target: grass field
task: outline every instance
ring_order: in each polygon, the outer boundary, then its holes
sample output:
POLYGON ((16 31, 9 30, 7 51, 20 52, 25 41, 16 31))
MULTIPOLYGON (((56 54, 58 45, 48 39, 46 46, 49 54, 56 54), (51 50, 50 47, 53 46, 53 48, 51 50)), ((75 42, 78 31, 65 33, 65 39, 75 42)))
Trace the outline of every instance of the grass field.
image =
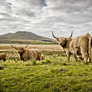
POLYGON ((0 48, 1 52, 3 52, 3 51, 7 53, 7 60, 6 62, 0 61, 0 66, 4 69, 0 69, 0 92, 92 92, 92 63, 88 63, 87 65, 82 61, 77 63, 72 55, 70 61, 67 61, 67 59, 66 55, 61 49, 59 46, 60 45, 31 45, 27 48, 37 48, 42 50, 45 55, 45 60, 41 61, 29 60, 25 62, 21 61, 19 58, 19 56, 16 51, 9 46, 11 45, 5 45, 3 44, 0 48))

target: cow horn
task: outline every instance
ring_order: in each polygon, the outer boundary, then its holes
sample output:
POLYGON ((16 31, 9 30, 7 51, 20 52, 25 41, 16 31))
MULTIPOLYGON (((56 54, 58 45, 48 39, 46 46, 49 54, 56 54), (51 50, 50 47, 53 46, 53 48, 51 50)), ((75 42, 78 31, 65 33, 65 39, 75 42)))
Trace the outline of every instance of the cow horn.
POLYGON ((71 36, 68 38, 71 38, 73 34, 73 30, 71 33, 71 36))
POLYGON ((27 48, 27 46, 30 44, 28 44, 24 47, 27 48))
POLYGON ((16 49, 18 48, 15 47, 11 44, 12 47, 16 49))
POLYGON ((52 35, 56 40, 57 38, 57 36, 56 38, 54 34, 52 30, 52 35))

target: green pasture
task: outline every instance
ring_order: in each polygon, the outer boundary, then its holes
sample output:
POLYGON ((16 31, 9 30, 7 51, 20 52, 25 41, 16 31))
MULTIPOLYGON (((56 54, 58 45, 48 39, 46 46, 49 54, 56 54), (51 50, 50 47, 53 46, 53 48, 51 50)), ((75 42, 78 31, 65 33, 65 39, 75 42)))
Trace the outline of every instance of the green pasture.
POLYGON ((0 69, 0 92, 92 92, 92 63, 84 64, 84 61, 78 62, 77 63, 72 55, 70 61, 67 61, 67 59, 66 55, 62 52, 47 52, 49 51, 43 53, 46 55, 45 60, 41 61, 29 60, 25 62, 22 61, 18 58, 13 58, 15 59, 8 58, 6 62, 0 61, 0 67, 3 69, 0 69))

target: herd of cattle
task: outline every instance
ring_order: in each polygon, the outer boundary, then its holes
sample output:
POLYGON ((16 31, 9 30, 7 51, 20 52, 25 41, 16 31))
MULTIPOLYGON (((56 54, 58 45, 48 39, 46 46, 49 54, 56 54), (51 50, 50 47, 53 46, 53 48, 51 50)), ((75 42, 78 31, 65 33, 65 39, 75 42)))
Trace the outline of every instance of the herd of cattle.
MULTIPOLYGON (((66 53, 66 54, 68 58, 68 60, 70 59, 70 55, 73 54, 76 61, 78 61, 78 59, 83 59, 86 64, 87 62, 88 58, 91 63, 91 52, 92 42, 92 38, 90 34, 88 33, 82 36, 78 36, 78 37, 73 39, 72 37, 73 33, 74 32, 72 32, 70 37, 68 38, 63 37, 59 37, 59 38, 55 36, 53 32, 52 31, 52 35, 56 40, 62 48, 66 53)), ((24 61, 28 60, 29 59, 41 60, 45 59, 45 57, 40 50, 36 49, 29 49, 25 48, 29 45, 26 45, 26 47, 16 47, 12 45, 11 46, 17 50, 20 56, 20 59, 24 61)), ((0 60, 1 60, 5 61, 6 59, 6 55, 5 53, 1 53, 0 56, 0 60)))

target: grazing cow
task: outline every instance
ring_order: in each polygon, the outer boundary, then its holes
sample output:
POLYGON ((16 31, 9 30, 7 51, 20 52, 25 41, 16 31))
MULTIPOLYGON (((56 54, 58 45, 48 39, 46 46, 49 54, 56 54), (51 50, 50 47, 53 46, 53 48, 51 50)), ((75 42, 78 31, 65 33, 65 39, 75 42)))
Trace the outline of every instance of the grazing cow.
POLYGON ((26 45, 26 47, 14 47, 12 44, 11 46, 17 50, 20 56, 20 59, 24 61, 31 59, 40 60, 41 60, 41 51, 37 49, 27 49, 25 48, 29 45, 26 45))
POLYGON ((66 53, 69 61, 70 57, 70 55, 73 53, 76 60, 77 61, 78 61, 77 57, 79 57, 81 60, 83 58, 86 64, 87 62, 88 56, 89 58, 90 63, 91 61, 91 35, 88 33, 82 36, 78 36, 77 38, 73 39, 71 38, 73 33, 74 32, 72 32, 70 37, 68 38, 62 37, 58 38, 54 36, 53 31, 52 34, 53 36, 61 46, 66 53))
POLYGON ((41 60, 44 60, 45 58, 46 57, 42 54, 41 56, 41 60))
POLYGON ((5 63, 6 59, 6 53, 0 53, 0 60, 3 60, 5 63))

